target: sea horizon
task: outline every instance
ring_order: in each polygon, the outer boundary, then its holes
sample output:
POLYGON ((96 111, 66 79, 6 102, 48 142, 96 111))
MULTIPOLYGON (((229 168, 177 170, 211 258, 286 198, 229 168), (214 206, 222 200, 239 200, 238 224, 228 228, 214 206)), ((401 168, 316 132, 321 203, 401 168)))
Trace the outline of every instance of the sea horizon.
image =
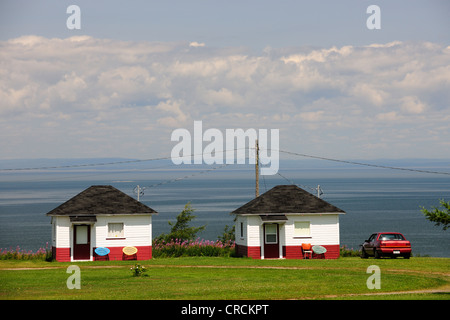
MULTIPOLYGON (((86 167, 81 165, 101 162, 91 158, 82 160, 66 159, 29 160, 13 163, 9 160, 0 160, 0 169, 60 166, 55 168, 0 172, 0 248, 14 248, 18 246, 22 249, 35 251, 50 241, 51 230, 50 219, 46 213, 92 185, 111 185, 135 198, 134 188, 138 185, 144 189, 140 201, 157 211, 159 215, 153 216, 153 237, 169 231, 168 221, 173 221, 188 201, 195 210, 193 225, 206 225, 206 229, 197 236, 202 239, 214 240, 222 234, 226 225, 233 225, 233 216, 229 213, 255 197, 255 176, 254 167, 250 165, 234 165, 230 166, 210 165, 175 166, 166 160, 136 162, 86 167)), ((260 176, 259 183, 260 194, 279 184, 295 184, 315 195, 318 184, 323 192, 321 198, 344 210, 346 214, 340 217, 340 245, 358 250, 360 244, 374 232, 383 231, 401 231, 412 243, 414 255, 444 257, 450 257, 450 234, 426 220, 420 211, 421 206, 428 208, 439 205, 439 199, 450 199, 450 179, 445 175, 430 174, 419 172, 370 167, 308 159, 304 160, 282 160, 278 176, 260 176)), ((381 162, 386 166, 405 166, 414 169, 450 172, 447 160, 433 159, 409 161, 403 159, 381 162)), ((110 162, 121 161, 117 158, 101 158, 110 162)))

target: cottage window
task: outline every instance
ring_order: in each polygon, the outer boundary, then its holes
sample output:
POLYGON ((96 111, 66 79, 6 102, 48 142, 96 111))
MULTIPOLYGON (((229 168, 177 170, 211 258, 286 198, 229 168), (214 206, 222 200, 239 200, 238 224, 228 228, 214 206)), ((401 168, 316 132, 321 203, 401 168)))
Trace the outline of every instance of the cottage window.
POLYGON ((240 237, 243 238, 244 238, 244 228, 243 224, 244 225, 242 221, 240 224, 240 237))
POLYGON ((265 238, 266 236, 265 243, 268 244, 276 244, 277 242, 277 225, 275 224, 266 224, 265 227, 265 238))
POLYGON ((57 246, 56 245, 56 218, 55 220, 52 216, 52 237, 53 245, 57 246))
POLYGON ((124 236, 124 224, 122 223, 108 223, 108 238, 123 238, 124 236))
POLYGON ((303 221, 299 222, 294 222, 294 236, 303 237, 309 237, 310 235, 310 222, 308 221, 303 221))

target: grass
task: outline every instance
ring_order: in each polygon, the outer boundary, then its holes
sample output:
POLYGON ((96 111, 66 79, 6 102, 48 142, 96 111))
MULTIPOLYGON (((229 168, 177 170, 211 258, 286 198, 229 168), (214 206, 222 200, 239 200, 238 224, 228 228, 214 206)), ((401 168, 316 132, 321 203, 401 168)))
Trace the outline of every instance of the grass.
POLYGON ((412 293, 389 295, 387 293, 449 287, 450 258, 379 259, 342 258, 335 260, 254 260, 246 258, 204 257, 183 257, 181 258, 157 258, 139 262, 147 268, 146 277, 133 277, 130 268, 135 263, 128 261, 61 263, 35 260, 8 260, 0 261, 0 299, 124 299, 201 300, 256 299, 260 300, 273 299, 438 299, 449 300, 449 293, 412 293), (381 290, 369 290, 366 285, 367 278, 371 275, 366 272, 368 265, 378 265, 381 270, 381 290), (81 268, 81 289, 69 290, 65 284, 70 275, 65 269, 74 263, 81 268))

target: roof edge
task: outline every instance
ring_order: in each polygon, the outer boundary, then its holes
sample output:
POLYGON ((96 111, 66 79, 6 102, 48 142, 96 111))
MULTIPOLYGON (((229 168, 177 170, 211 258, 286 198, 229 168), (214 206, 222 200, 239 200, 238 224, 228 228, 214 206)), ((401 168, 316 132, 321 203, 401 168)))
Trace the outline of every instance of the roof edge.
POLYGON ((158 215, 158 212, 154 211, 156 212, 140 213, 115 213, 101 214, 103 213, 95 214, 56 214, 46 213, 46 216, 59 216, 63 217, 76 216, 83 216, 87 217, 92 216, 115 216, 122 215, 126 216, 145 215, 158 215))
POLYGON ((340 214, 342 215, 347 213, 345 211, 337 212, 339 211, 335 212, 330 212, 306 213, 308 212, 302 213, 282 213, 284 212, 276 213, 267 213, 263 212, 253 213, 240 213, 230 212, 230 214, 232 214, 244 216, 250 216, 269 215, 283 215, 283 214, 288 216, 289 215, 295 216, 302 215, 333 215, 340 214))

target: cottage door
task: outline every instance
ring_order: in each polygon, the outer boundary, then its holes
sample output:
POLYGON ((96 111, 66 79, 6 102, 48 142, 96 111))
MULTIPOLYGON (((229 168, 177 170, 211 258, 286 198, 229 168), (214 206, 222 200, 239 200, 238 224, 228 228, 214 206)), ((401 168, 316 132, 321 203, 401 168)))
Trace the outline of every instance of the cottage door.
POLYGON ((73 260, 90 260, 90 225, 74 225, 74 229, 73 250, 73 260))
POLYGON ((279 232, 278 224, 264 224, 264 258, 279 258, 279 245, 278 240, 279 242, 278 230, 279 232))

